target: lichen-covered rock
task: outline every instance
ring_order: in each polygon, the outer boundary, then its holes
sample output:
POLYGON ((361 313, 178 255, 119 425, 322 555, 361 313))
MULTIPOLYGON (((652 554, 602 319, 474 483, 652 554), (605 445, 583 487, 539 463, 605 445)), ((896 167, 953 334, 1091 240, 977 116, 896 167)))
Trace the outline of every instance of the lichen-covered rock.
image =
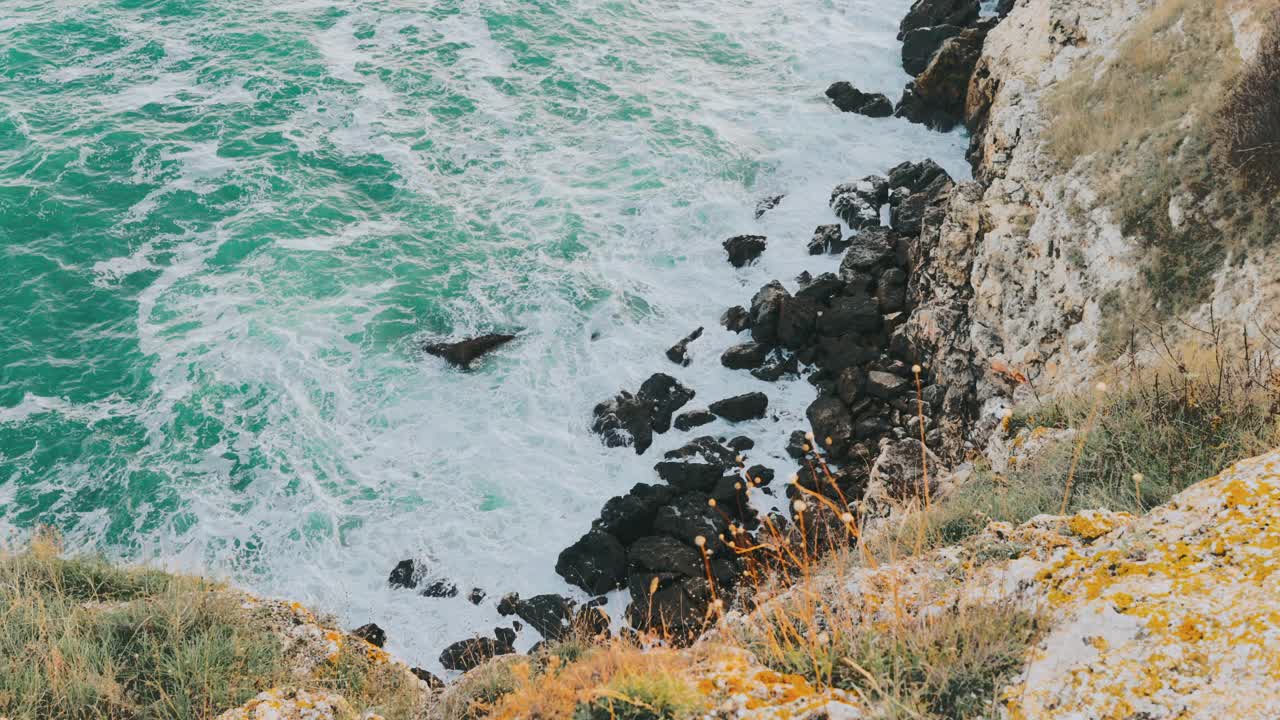
MULTIPOLYGON (((229 710, 218 716, 218 720, 354 720, 360 716, 356 713, 342 696, 335 693, 297 689, 284 689, 276 688, 261 693, 240 707, 229 710)), ((367 715, 363 720, 371 720, 381 716, 367 715)))

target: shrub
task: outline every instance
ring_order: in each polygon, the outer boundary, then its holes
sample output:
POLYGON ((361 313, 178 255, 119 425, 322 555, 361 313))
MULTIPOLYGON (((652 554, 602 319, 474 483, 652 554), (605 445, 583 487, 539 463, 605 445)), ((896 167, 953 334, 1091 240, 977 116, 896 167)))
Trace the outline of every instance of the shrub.
POLYGON ((1235 86, 1228 95, 1220 114, 1216 131, 1221 153, 1227 163, 1255 190, 1269 192, 1280 190, 1280 28, 1280 10, 1272 15, 1271 30, 1264 39, 1255 60, 1243 73, 1235 86))

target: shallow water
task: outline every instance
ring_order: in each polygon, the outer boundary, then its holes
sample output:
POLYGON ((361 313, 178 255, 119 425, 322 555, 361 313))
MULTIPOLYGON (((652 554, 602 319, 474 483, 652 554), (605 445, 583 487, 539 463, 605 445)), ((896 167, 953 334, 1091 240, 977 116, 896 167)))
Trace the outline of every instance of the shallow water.
POLYGON ((309 602, 353 624, 374 620, 388 630, 391 650, 430 667, 443 644, 496 624, 494 609, 388 590, 385 577, 399 558, 424 557, 464 590, 564 591, 552 568, 556 553, 583 533, 605 499, 653 476, 651 464, 689 435, 669 432, 645 455, 603 447, 587 431, 593 404, 661 369, 697 390, 696 405, 753 389, 768 391, 778 420, 698 429, 714 434, 747 432, 760 442, 749 458, 789 472, 780 446, 813 395, 804 381, 771 385, 720 368, 716 357, 736 339, 716 324, 720 313, 768 280, 835 267, 804 252, 815 224, 834 221, 825 203, 832 185, 928 155, 962 176, 964 137, 835 112, 821 93, 836 78, 896 97, 907 78, 897 63, 896 27, 908 0, 477 1, 7 0, 0 11, 0 531, 18 535, 41 522, 62 528, 70 547, 229 577, 255 590, 309 602), (464 374, 416 351, 425 339, 517 328, 521 338, 464 374), (770 236, 761 264, 737 272, 725 263, 721 240, 746 231, 770 236), (699 324, 707 328, 687 369, 664 359, 663 350, 699 324), (759 222, 751 214, 761 195, 789 195, 759 222))

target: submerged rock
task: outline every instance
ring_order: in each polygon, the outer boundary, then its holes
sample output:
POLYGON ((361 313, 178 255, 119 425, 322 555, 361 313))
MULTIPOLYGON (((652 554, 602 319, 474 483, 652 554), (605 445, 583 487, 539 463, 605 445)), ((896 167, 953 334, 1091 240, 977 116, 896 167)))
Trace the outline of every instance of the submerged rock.
POLYGON ((838 81, 829 86, 825 93, 841 111, 854 113, 876 118, 887 117, 893 115, 893 104, 885 95, 878 93, 864 93, 846 81, 838 81))
POLYGON ((643 454, 652 443, 653 434, 652 421, 653 408, 651 404, 640 399, 623 390, 615 398, 597 405, 593 411, 594 419, 591 430, 602 437, 604 444, 609 447, 634 447, 636 454, 643 454))
POLYGON ((759 219, 768 211, 776 207, 787 196, 784 194, 777 194, 764 197, 757 203, 754 214, 754 219, 759 219))
POLYGON ((691 362, 688 356, 688 345, 702 336, 704 329, 700 326, 666 351, 666 355, 668 359, 677 364, 684 366, 688 366, 691 362))
POLYGON ((734 267, 741 268, 755 261, 765 251, 767 244, 767 239, 762 236, 750 235, 734 236, 724 241, 723 246, 727 253, 729 261, 734 267))
POLYGON ((516 335, 502 334, 488 334, 477 337, 450 343, 432 343, 423 345, 423 350, 430 355, 441 357, 450 363, 468 370, 474 360, 491 351, 515 339, 516 335))

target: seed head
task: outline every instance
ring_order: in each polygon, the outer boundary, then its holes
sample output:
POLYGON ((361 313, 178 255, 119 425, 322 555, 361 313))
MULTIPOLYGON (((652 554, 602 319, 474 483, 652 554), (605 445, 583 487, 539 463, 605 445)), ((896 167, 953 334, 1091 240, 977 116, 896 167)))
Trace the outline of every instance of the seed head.
POLYGON ((1137 472, 1132 475, 1133 481, 1138 484, 1142 483, 1145 479, 1144 473, 1137 472))
POLYGON ((805 438, 811 441, 813 441, 815 437, 814 433, 811 431, 805 433, 805 438))
POLYGON ((1097 392, 1101 393, 1105 393, 1108 388, 1106 382, 1099 382, 1096 386, 1097 392))
POLYGON ((919 375, 922 371, 922 367, 918 364, 914 364, 911 369, 912 369, 913 374, 919 375))
POLYGON ((717 506, 717 501, 713 498, 708 500, 708 505, 713 508, 717 506))
POLYGON ((805 511, 807 506, 804 502, 800 500, 796 500, 793 504, 793 508, 797 513, 801 513, 805 511))
POLYGON ((706 543, 706 538, 700 535, 695 537, 694 541, 696 546, 700 548, 704 547, 706 543))

